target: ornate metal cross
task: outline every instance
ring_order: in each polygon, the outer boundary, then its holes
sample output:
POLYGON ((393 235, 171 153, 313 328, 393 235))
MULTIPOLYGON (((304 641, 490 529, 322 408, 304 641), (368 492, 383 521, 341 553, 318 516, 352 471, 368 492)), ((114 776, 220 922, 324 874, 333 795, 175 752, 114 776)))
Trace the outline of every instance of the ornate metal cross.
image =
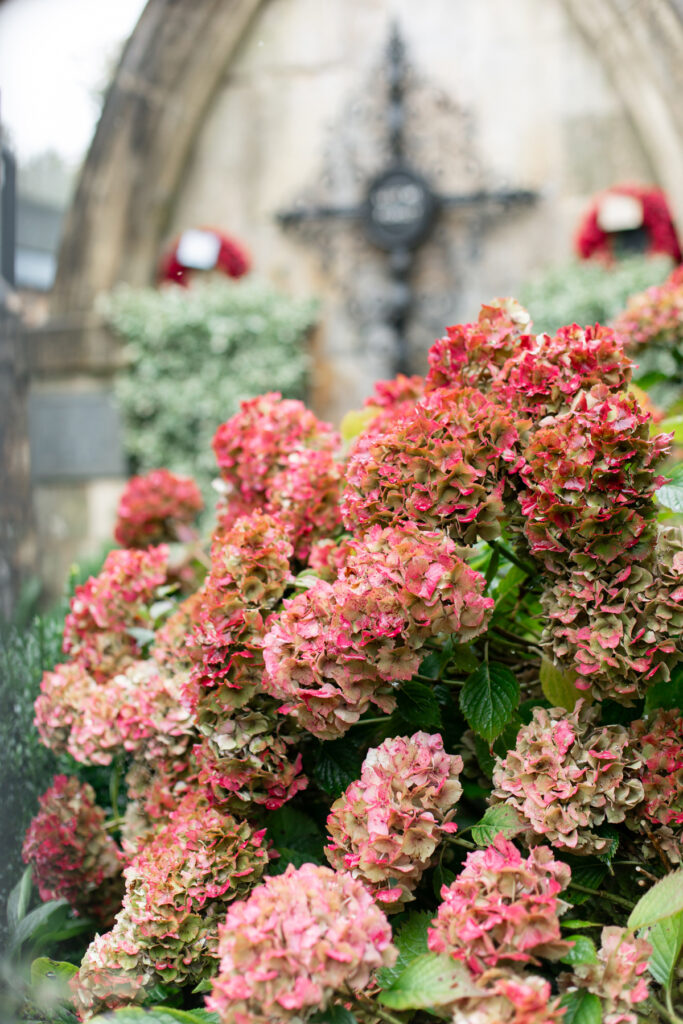
POLYGON ((397 25, 393 24, 387 50, 389 97, 387 115, 390 157, 388 166, 367 182, 364 199, 355 206, 320 205, 279 212, 277 219, 285 227, 305 221, 334 218, 361 221, 366 236, 370 242, 388 254, 392 286, 390 298, 386 305, 386 321, 394 336, 394 372, 410 373, 405 331, 413 299, 410 279, 416 251, 430 235, 443 208, 500 205, 503 209, 516 204, 531 204, 538 194, 527 190, 485 190, 449 195, 436 192, 426 178, 407 163, 404 153, 405 110, 404 101, 406 64, 405 47, 397 25))

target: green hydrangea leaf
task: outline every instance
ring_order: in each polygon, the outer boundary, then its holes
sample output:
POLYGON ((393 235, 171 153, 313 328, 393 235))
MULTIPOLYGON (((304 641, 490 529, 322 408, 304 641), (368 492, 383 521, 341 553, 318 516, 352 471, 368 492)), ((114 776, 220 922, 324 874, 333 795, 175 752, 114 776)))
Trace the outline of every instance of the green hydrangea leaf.
POLYGON ((421 955, 428 953, 427 937, 428 927, 434 916, 430 911, 412 911, 398 928, 393 940, 399 952, 398 958, 394 967, 384 967, 379 969, 376 974, 377 983, 383 988, 387 989, 396 981, 411 962, 421 955))
POLYGON ((577 689, 576 685, 577 673, 571 669, 564 669, 545 658, 541 660, 540 679, 543 694, 553 707, 561 707, 572 712, 578 700, 587 698, 587 692, 577 689))
POLYGON ((683 946, 683 911, 654 924, 647 934, 647 938, 653 949, 649 964, 650 973, 658 983, 666 987, 670 986, 683 946))
POLYGON ((314 772, 315 780, 322 790, 334 799, 341 795, 350 783, 359 778, 363 757, 356 747, 344 737, 344 738, 323 743, 320 750, 314 772))
POLYGON ((657 709, 661 708, 666 710, 677 709, 683 710, 683 666, 679 665, 672 671, 671 678, 667 681, 659 682, 651 686, 647 691, 645 696, 644 713, 648 714, 657 709))
POLYGON ((402 684, 397 695, 397 711, 400 717, 411 727, 412 731, 441 729, 442 725, 441 712, 436 695, 430 687, 416 680, 410 680, 402 684))
POLYGON ((512 672, 504 666, 496 663, 485 663, 468 676, 460 695, 460 704, 463 715, 472 729, 490 743, 497 738, 511 719, 520 702, 520 691, 518 682, 512 672))
POLYGON ((356 1018, 352 1012, 341 1005, 337 1004, 329 1007, 325 1010, 317 1013, 310 1018, 311 1024, 357 1024, 356 1018))
POLYGON ((602 1008, 598 996, 585 990, 581 989, 564 994, 559 1004, 566 1009, 562 1020, 564 1024, 602 1024, 602 1008))
POLYGON ((473 995, 478 992, 465 965, 452 959, 448 954, 426 953, 413 960, 392 985, 378 995, 378 1001, 389 1008, 397 1010, 422 1009, 442 1005, 450 1002, 457 996, 473 995))
POLYGON ((631 913, 628 920, 628 927, 633 930, 650 926, 661 920, 672 917, 683 910, 683 869, 679 869, 662 878, 646 892, 642 896, 631 913))
POLYGON ((560 958, 563 963, 572 965, 587 964, 598 964, 597 950, 594 943, 589 937, 582 935, 570 935, 565 937, 566 941, 570 941, 574 943, 572 947, 564 956, 560 958))
POLYGON ((489 807, 482 818, 471 830, 472 839, 479 847, 485 847, 491 844, 500 832, 507 838, 510 838, 524 831, 525 827, 516 810, 510 805, 502 803, 489 807))

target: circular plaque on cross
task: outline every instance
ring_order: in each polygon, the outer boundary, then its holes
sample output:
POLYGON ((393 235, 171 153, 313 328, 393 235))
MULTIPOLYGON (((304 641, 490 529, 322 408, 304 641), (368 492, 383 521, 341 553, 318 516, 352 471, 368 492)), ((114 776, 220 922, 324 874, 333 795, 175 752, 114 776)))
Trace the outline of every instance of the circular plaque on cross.
POLYGON ((437 198, 424 178, 410 169, 403 167, 395 167, 381 173, 370 182, 362 209, 363 224, 367 235, 371 242, 385 250, 417 247, 425 238, 431 229, 438 209, 437 198))

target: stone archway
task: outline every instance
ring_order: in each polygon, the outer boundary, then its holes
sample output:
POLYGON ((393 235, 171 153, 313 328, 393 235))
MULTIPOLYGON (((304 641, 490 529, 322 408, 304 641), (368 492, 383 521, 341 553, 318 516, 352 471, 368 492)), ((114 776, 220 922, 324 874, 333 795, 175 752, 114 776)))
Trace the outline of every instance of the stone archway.
POLYGON ((149 0, 127 45, 106 99, 64 229, 51 308, 53 318, 91 309, 94 297, 120 281, 148 284, 158 257, 158 244, 189 153, 204 112, 229 61, 262 0, 149 0))

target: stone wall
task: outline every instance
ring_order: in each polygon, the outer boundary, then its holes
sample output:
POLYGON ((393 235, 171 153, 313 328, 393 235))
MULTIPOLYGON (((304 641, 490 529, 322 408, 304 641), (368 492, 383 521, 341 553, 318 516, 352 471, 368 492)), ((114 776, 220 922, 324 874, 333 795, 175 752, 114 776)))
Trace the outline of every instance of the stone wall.
POLYGON ((256 271, 290 292, 319 295, 323 300, 323 327, 316 359, 313 405, 334 419, 367 395, 374 379, 390 373, 389 340, 382 326, 381 303, 388 290, 386 258, 368 245, 357 222, 323 221, 284 231, 276 219, 277 211, 315 204, 352 206, 362 199, 364 184, 387 160, 385 48, 392 18, 397 20, 407 45, 407 157, 443 194, 502 188, 536 189, 540 198, 533 208, 446 210, 432 239, 418 252, 414 277, 416 305, 409 333, 415 371, 423 369, 426 349, 445 324, 474 316, 481 302, 501 294, 514 294, 533 271, 570 257, 572 237, 579 217, 595 191, 625 179, 652 182, 657 177, 621 99, 596 53, 559 0, 425 0, 421 3, 349 0, 272 0, 260 8, 224 76, 201 129, 173 208, 167 239, 188 226, 213 225, 234 234, 251 246, 256 271))

